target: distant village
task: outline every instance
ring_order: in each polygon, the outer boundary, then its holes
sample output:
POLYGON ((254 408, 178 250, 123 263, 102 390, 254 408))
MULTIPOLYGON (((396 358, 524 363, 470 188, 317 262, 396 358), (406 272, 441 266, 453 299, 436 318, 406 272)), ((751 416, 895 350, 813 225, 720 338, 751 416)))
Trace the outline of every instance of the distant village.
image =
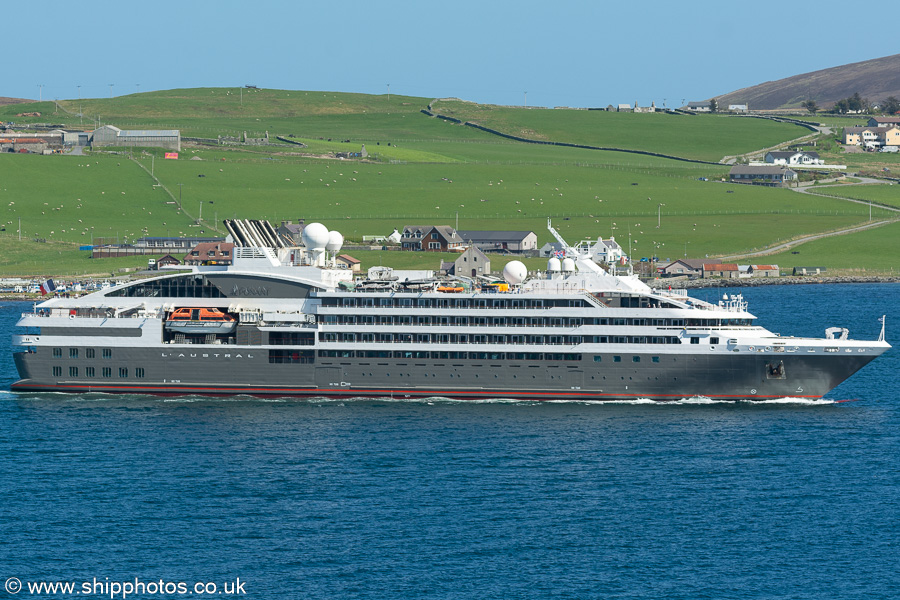
MULTIPOLYGON (((409 252, 459 253, 453 261, 441 260, 434 269, 423 272, 422 276, 451 276, 480 280, 492 280, 496 271, 491 267, 491 256, 538 257, 548 259, 548 270, 560 270, 565 253, 560 243, 554 242, 538 246, 537 235, 532 231, 459 230, 448 225, 407 225, 387 236, 365 236, 362 244, 347 248, 363 250, 379 249, 409 252)), ((581 254, 589 254, 595 262, 610 271, 625 272, 630 269, 644 278, 722 278, 724 279, 781 277, 778 265, 764 264, 733 264, 714 259, 661 259, 657 257, 631 258, 613 236, 607 239, 601 237, 595 240, 583 240, 575 246, 581 254)), ((99 244, 92 248, 92 258, 142 255, 163 257, 150 259, 148 269, 176 269, 183 266, 232 264, 235 245, 226 238, 200 237, 143 237, 129 244, 99 244)), ((275 231, 289 244, 300 247, 305 223, 301 218, 296 223, 291 220, 282 221, 275 231)), ((333 266, 361 273, 361 261, 345 253, 334 256, 333 266)), ((825 267, 800 267, 793 270, 793 276, 825 273, 825 267)))

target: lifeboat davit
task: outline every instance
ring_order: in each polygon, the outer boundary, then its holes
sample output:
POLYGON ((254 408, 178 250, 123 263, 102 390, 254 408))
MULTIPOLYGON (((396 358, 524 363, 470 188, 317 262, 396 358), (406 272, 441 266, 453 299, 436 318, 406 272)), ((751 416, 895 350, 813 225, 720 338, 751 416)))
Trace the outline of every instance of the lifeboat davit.
POLYGON ((234 317, 215 308, 177 308, 167 319, 165 326, 168 330, 180 333, 189 334, 227 334, 233 332, 238 323, 234 317))

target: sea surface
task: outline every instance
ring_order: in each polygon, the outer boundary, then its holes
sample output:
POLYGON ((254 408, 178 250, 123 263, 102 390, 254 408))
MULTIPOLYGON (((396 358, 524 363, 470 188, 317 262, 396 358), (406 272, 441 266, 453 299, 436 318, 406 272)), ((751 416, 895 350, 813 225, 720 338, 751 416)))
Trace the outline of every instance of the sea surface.
MULTIPOLYGON (((72 582, 81 597, 148 598, 214 595, 274 599, 552 599, 562 598, 731 599, 884 599, 900 597, 900 358, 893 348, 821 401, 780 400, 761 403, 715 403, 694 398, 674 403, 576 403, 426 401, 164 398, 107 395, 13 394, 7 390, 16 377, 8 346, 17 315, 31 305, 0 301, 0 460, 0 577, 6 597, 67 597, 67 593, 29 593, 37 582, 72 582), (24 586, 17 594, 9 594, 13 576, 24 586)), ((887 314, 887 340, 900 342, 900 284, 769 286, 742 290, 763 325, 784 335, 821 335, 828 326, 849 326, 851 337, 875 339, 887 314)), ((692 293, 713 300, 722 290, 701 290, 692 293)))

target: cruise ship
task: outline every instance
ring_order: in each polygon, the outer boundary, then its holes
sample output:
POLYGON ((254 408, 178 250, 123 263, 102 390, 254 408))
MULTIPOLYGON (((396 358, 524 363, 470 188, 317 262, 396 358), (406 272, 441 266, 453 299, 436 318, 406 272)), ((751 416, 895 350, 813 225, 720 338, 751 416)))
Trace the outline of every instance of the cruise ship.
POLYGON ((386 268, 371 278, 358 277, 333 262, 344 238, 316 222, 305 227, 302 247, 282 238, 267 221, 231 220, 225 222, 233 248, 231 264, 201 264, 72 298, 56 297, 37 304, 19 320, 13 343, 19 377, 12 387, 16 392, 139 393, 166 395, 215 395, 556 400, 582 401, 646 399, 668 401, 697 397, 732 400, 762 400, 780 398, 818 399, 888 349, 883 320, 878 340, 850 340, 846 328, 830 327, 823 338, 786 337, 759 326, 740 295, 727 295, 714 304, 689 296, 684 290, 652 289, 633 275, 606 271, 579 247, 570 247, 547 222, 562 247, 561 255, 550 259, 546 271, 530 277, 521 261, 507 264, 500 285, 480 285, 476 280, 401 279, 386 268))

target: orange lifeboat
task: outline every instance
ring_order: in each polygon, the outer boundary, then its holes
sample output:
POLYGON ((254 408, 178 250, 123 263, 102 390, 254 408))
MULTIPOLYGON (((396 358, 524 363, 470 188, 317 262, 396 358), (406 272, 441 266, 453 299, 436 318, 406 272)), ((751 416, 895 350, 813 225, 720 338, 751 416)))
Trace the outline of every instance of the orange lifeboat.
POLYGON ((188 334, 226 334, 231 332, 236 328, 237 322, 234 317, 215 308, 195 307, 197 308, 179 308, 173 311, 167 319, 165 327, 172 331, 188 334))

